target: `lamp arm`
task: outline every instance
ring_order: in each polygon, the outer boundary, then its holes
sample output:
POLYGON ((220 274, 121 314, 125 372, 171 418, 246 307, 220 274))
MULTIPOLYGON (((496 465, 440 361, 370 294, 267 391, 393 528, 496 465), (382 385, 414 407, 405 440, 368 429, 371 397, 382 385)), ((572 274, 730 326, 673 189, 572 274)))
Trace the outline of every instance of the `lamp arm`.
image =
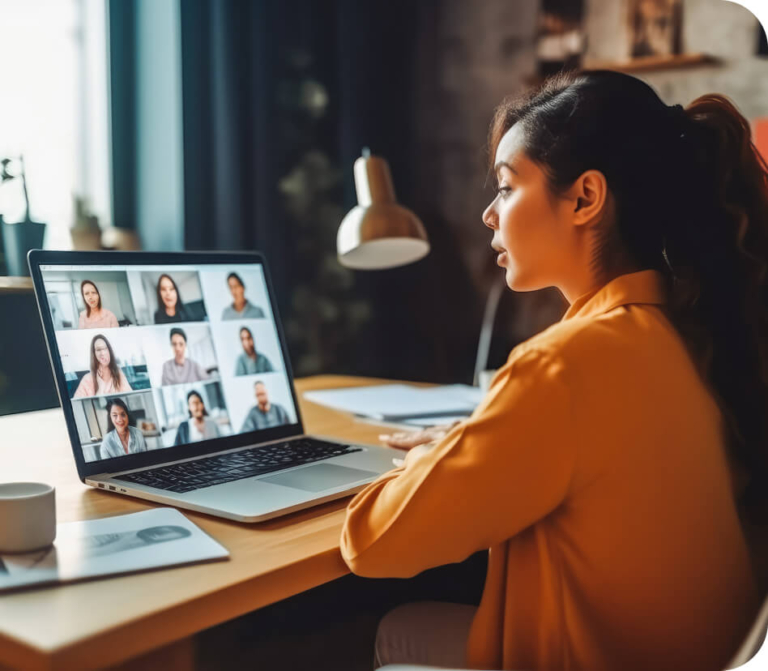
POLYGON ((507 283, 498 281, 492 284, 487 298, 481 328, 477 352, 474 374, 473 384, 478 387, 480 373, 487 368, 489 354, 495 319, 500 299, 507 283))

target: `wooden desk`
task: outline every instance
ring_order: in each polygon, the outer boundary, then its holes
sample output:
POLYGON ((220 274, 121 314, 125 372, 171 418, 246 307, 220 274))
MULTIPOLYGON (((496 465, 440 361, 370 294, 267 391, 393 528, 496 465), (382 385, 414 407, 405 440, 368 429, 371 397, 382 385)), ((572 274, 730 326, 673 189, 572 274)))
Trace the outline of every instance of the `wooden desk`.
MULTIPOLYGON (((231 551, 231 560, 0 596, 0 665, 28 669, 90 669, 114 665, 155 650, 184 639, 204 629, 343 576, 349 572, 339 553, 339 539, 347 498, 258 525, 246 525, 184 510, 187 516, 231 551)), ((86 487, 78 479, 61 409, 55 409, 0 418, 0 481, 42 481, 55 485, 59 523, 141 511, 155 504, 86 487)), ((306 431, 376 445, 380 427, 354 421, 348 416, 302 400, 303 390, 375 384, 384 380, 323 375, 296 382, 306 431)))

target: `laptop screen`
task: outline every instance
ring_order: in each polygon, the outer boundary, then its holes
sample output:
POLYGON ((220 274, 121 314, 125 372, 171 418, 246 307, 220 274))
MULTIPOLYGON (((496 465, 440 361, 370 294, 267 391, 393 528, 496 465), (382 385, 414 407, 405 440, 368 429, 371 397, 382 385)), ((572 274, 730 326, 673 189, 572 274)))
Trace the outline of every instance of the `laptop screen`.
POLYGON ((40 265, 40 270, 68 395, 62 402, 70 403, 84 462, 94 462, 194 444, 238 434, 255 434, 254 443, 269 429, 299 422, 263 267, 258 263, 177 265, 40 265))

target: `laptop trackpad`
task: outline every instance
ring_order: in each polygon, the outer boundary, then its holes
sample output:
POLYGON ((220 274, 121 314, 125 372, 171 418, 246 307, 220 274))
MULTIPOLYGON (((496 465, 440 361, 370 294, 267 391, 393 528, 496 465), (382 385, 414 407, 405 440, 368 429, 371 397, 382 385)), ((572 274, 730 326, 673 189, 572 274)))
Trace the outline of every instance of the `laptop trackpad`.
POLYGON ((262 482, 296 488, 307 491, 316 492, 339 487, 346 484, 378 476, 376 472, 369 471, 331 464, 318 464, 260 479, 262 482))

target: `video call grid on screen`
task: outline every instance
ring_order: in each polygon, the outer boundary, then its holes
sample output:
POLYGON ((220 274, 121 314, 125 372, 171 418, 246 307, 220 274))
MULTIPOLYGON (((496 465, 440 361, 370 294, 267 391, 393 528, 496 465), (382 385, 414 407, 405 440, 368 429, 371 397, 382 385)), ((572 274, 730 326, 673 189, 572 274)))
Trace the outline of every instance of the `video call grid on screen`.
POLYGON ((259 264, 213 264, 200 267, 187 265, 164 267, 152 265, 78 266, 42 265, 41 271, 67 389, 85 463, 297 423, 297 416, 262 268, 259 264))

